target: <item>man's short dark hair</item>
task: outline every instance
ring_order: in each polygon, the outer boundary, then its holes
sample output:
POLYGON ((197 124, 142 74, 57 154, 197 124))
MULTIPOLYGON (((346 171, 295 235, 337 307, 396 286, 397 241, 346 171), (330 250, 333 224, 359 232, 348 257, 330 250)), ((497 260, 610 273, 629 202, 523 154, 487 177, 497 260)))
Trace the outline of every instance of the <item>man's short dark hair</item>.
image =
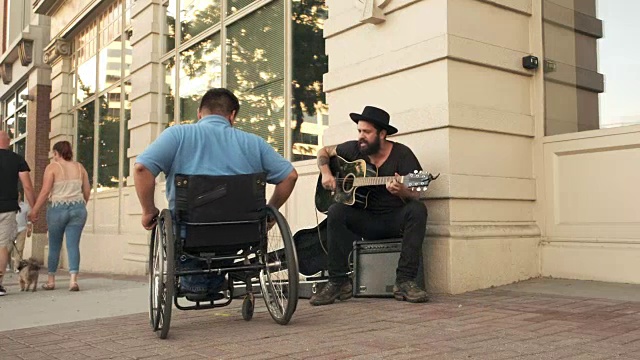
POLYGON ((201 110, 205 109, 212 114, 218 114, 226 116, 230 115, 234 111, 238 113, 240 107, 238 98, 230 91, 224 88, 212 88, 206 92, 202 98, 199 109, 201 110))

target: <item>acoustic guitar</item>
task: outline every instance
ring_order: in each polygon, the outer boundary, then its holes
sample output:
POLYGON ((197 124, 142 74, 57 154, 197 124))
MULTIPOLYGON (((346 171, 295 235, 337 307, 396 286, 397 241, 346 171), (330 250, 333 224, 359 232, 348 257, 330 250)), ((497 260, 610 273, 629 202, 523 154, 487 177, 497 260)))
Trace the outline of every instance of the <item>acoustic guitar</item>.
MULTIPOLYGON (((378 177, 377 169, 374 165, 366 163, 364 160, 357 160, 350 162, 339 156, 335 156, 330 159, 329 167, 336 180, 336 188, 334 192, 323 188, 321 174, 318 178, 315 196, 315 204, 318 211, 326 213, 331 205, 335 203, 342 203, 362 208, 366 208, 368 195, 370 190, 366 187, 384 185, 388 182, 393 180, 396 176, 390 176, 378 177)), ((417 191, 425 191, 431 181, 436 179, 439 175, 433 176, 432 174, 417 170, 412 173, 399 177, 399 182, 403 184, 410 189, 417 191)))

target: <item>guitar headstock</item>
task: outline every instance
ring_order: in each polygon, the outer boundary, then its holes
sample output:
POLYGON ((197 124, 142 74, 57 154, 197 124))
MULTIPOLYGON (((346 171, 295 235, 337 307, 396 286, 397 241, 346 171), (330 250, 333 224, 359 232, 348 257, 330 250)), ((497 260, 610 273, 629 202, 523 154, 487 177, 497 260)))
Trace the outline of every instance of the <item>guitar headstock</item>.
POLYGON ((428 172, 415 170, 414 172, 406 175, 405 174, 403 183, 410 189, 414 191, 426 191, 431 181, 437 179, 440 175, 439 173, 435 176, 428 172))

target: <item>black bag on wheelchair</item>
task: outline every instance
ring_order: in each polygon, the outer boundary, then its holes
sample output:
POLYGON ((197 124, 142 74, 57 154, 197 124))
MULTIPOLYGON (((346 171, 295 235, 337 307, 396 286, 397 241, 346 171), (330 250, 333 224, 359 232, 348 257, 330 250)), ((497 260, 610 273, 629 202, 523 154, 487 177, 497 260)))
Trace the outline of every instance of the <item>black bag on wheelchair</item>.
POLYGON ((177 223, 182 229, 184 251, 206 251, 210 249, 233 252, 259 242, 262 235, 262 228, 266 213, 266 202, 265 198, 266 178, 264 173, 222 176, 196 175, 185 175, 177 174, 175 178, 175 215, 177 223))

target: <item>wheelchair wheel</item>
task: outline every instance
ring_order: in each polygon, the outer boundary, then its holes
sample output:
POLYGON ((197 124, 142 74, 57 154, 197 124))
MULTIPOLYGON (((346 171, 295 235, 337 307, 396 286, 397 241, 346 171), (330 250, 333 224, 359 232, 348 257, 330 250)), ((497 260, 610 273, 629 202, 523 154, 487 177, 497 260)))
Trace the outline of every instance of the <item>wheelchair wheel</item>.
POLYGON ((160 241, 158 238, 160 233, 157 224, 152 230, 150 239, 149 248, 148 268, 149 282, 149 317, 151 326, 154 332, 158 329, 161 310, 159 303, 160 293, 164 290, 160 290, 161 284, 159 280, 159 274, 163 273, 163 262, 156 260, 156 255, 158 252, 158 248, 160 241))
POLYGON ((247 294, 244 299, 243 301, 242 308, 242 316, 244 320, 249 321, 252 319, 254 313, 255 301, 253 294, 247 294))
POLYGON ((263 246, 262 261, 265 266, 260 271, 259 278, 263 296, 268 310, 272 318, 279 324, 285 325, 289 322, 297 306, 298 294, 298 265, 295 247, 289 226, 282 214, 270 205, 267 209, 268 218, 275 219, 275 224, 267 233, 263 246))
POLYGON ((149 272, 150 294, 150 303, 149 312, 152 329, 162 339, 166 338, 169 330, 175 285, 175 264, 174 251, 175 243, 171 215, 169 210, 163 210, 158 218, 156 226, 152 232, 150 247, 149 272))

